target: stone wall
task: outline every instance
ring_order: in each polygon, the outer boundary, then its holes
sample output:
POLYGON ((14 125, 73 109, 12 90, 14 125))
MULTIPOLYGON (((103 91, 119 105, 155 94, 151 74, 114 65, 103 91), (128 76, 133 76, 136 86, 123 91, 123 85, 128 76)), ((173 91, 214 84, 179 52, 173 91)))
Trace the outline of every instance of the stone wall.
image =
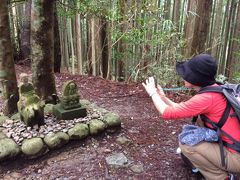
POLYGON ((96 135, 108 129, 111 129, 121 127, 121 123, 120 118, 118 115, 96 106, 95 104, 91 104, 88 100, 81 100, 82 106, 86 107, 87 111, 87 116, 83 118, 76 118, 72 120, 57 120, 52 114, 52 109, 53 105, 49 104, 46 105, 44 111, 45 116, 44 117, 45 124, 40 126, 27 127, 20 119, 18 114, 16 114, 10 118, 4 116, 0 116, 0 161, 8 160, 14 157, 22 157, 33 158, 41 156, 51 150, 59 148, 67 144, 71 140, 81 140, 91 135, 96 135))

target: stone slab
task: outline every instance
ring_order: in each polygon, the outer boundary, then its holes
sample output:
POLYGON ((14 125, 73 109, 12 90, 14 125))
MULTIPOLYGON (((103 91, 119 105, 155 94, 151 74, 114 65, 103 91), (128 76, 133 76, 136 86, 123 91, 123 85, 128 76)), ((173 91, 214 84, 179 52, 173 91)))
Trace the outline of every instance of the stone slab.
POLYGON ((68 109, 68 110, 63 109, 61 105, 60 104, 56 104, 58 105, 53 106, 53 113, 55 117, 56 115, 57 119, 70 120, 75 118, 84 117, 87 115, 87 112, 85 107, 80 107, 72 109, 68 109))

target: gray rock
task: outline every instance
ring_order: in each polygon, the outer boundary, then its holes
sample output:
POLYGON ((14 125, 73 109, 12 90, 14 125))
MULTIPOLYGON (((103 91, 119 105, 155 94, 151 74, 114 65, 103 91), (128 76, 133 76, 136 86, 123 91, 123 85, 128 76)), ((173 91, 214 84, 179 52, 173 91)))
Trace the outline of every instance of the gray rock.
POLYGON ((91 104, 90 101, 86 100, 87 99, 82 99, 81 98, 80 103, 82 106, 87 106, 91 104))
POLYGON ((6 122, 9 126, 10 124, 10 128, 13 124, 15 122, 11 119, 6 119, 5 123, 6 122))
POLYGON ((51 104, 46 104, 44 108, 44 115, 51 114, 53 113, 53 106, 55 105, 51 104))
POLYGON ((69 137, 66 133, 62 132, 57 132, 59 133, 54 134, 56 133, 50 133, 44 138, 44 142, 46 143, 48 147, 52 149, 60 147, 67 143, 68 143, 69 139, 69 137))
POLYGON ((0 132, 0 140, 6 138, 6 135, 2 132, 0 132))
POLYGON ((142 164, 136 164, 134 165, 133 165, 129 168, 135 173, 142 173, 144 170, 144 168, 142 164))
POLYGON ((95 119, 99 118, 101 116, 97 113, 95 111, 92 115, 92 118, 95 119))
POLYGON ((104 130, 106 126, 103 122, 97 119, 92 119, 89 123, 89 127, 90 133, 91 135, 95 135, 103 131, 104 131, 104 130))
POLYGON ((33 139, 28 139, 23 141, 21 148, 22 152, 26 155, 31 156, 37 157, 36 156, 44 154, 46 151, 46 147, 45 147, 43 142, 41 138, 31 138, 33 139))
POLYGON ((11 172, 7 173, 6 176, 5 174, 3 179, 6 180, 16 180, 23 179, 23 175, 21 173, 15 172, 11 172))
POLYGON ((117 143, 121 145, 128 144, 131 142, 131 141, 124 136, 120 136, 122 137, 118 137, 116 140, 117 143))
POLYGON ((81 123, 77 123, 74 127, 68 130, 68 134, 71 140, 72 139, 82 139, 89 135, 89 128, 87 124, 81 123))
POLYGON ((98 109, 99 107, 94 103, 89 104, 88 106, 91 110, 94 109, 98 109))
POLYGON ((109 112, 109 111, 103 108, 98 107, 97 110, 98 111, 101 113, 105 114, 109 112))
POLYGON ((122 153, 115 153, 117 154, 113 154, 105 158, 106 159, 106 163, 111 166, 118 168, 120 167, 124 167, 128 166, 128 160, 126 156, 122 153))
POLYGON ((20 119, 20 117, 19 113, 16 113, 12 115, 11 118, 12 120, 16 120, 20 119))
POLYGON ((5 139, 0 139, 0 161, 16 156, 20 151, 19 147, 13 140, 8 138, 3 138, 5 139))
POLYGON ((10 118, 6 116, 0 116, 0 125, 3 125, 3 122, 4 124, 6 120, 10 118))
POLYGON ((8 132, 7 134, 6 132, 6 135, 9 139, 12 135, 12 132, 8 132))
POLYGON ((103 120, 107 125, 108 127, 112 127, 121 126, 121 122, 120 118, 117 114, 109 112, 110 113, 105 114, 103 118, 103 120))

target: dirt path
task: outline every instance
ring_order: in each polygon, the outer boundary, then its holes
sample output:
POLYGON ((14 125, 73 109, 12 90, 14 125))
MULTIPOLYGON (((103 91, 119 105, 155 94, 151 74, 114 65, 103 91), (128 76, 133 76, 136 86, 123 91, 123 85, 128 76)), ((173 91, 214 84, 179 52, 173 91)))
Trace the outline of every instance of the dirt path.
MULTIPOLYGON (((186 168, 181 159, 176 153, 176 149, 178 146, 177 134, 181 131, 181 126, 189 121, 165 121, 161 120, 150 99, 144 91, 141 84, 129 84, 107 81, 98 77, 72 76, 65 74, 56 74, 57 89, 60 90, 62 83, 68 79, 74 79, 78 85, 81 97, 95 103, 99 106, 120 114, 122 121, 122 129, 114 133, 106 132, 97 137, 90 137, 83 141, 77 141, 69 143, 66 147, 51 152, 40 158, 31 160, 18 159, 11 162, 5 162, 0 164, 0 179, 57 179, 61 180, 80 179, 175 179, 185 180, 198 178, 190 172, 190 170, 186 168), (128 159, 129 163, 129 167, 115 168, 109 167, 106 163, 105 158, 114 153, 123 153, 128 159), (119 137, 126 137, 130 142, 124 144, 120 144, 115 140, 119 137), (139 167, 133 171, 132 166, 139 167)), ((17 72, 30 72, 29 68, 18 66, 17 72)))

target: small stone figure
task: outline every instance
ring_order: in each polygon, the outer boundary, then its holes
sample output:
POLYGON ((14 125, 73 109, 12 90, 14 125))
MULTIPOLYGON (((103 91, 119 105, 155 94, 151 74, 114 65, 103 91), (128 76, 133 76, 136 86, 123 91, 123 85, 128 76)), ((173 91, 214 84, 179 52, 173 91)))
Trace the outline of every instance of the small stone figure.
POLYGON ((73 81, 70 81, 64 85, 63 88, 63 97, 61 99, 61 104, 64 110, 65 109, 70 109, 74 108, 79 107, 81 106, 79 102, 80 95, 79 97, 77 86, 73 81))
POLYGON ((25 73, 21 73, 20 76, 19 95, 19 100, 17 104, 18 106, 18 110, 20 114, 20 119, 28 126, 33 126, 36 124, 40 125, 44 124, 44 104, 36 94, 34 90, 34 88, 32 84, 28 82, 28 75, 25 73))
POLYGON ((82 107, 79 101, 80 97, 78 93, 78 89, 76 84, 73 80, 69 80, 71 81, 67 81, 63 86, 62 91, 63 96, 60 99, 60 104, 55 105, 53 108, 53 114, 59 119, 73 119, 79 117, 85 117, 86 115, 86 108, 82 107))

